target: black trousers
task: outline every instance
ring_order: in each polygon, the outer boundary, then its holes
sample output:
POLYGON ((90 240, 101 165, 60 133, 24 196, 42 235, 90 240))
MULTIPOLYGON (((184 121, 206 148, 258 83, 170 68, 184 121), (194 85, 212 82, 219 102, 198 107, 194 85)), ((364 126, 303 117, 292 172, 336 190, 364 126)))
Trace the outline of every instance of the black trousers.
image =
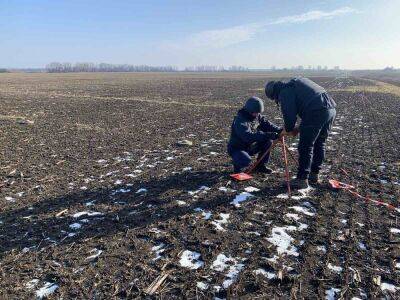
POLYGON ((325 145, 336 115, 336 111, 335 107, 330 109, 317 110, 308 112, 301 122, 300 127, 300 138, 298 146, 299 158, 299 162, 297 178, 302 179, 307 179, 309 175, 310 171, 317 173, 319 173, 320 169, 325 157, 325 145))

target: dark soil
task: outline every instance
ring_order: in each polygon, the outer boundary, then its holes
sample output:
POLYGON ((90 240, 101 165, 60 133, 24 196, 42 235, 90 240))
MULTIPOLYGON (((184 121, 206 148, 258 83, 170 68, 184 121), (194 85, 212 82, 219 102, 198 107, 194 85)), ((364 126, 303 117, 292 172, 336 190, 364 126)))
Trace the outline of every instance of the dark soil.
MULTIPOLYGON (((326 181, 332 178, 356 185, 359 193, 399 207, 400 185, 400 99, 390 94, 331 92, 338 105, 337 120, 328 144, 322 185, 305 196, 285 199, 284 175, 280 149, 274 149, 271 163, 276 172, 266 177, 257 176, 251 181, 239 183, 230 181, 231 165, 225 149, 231 120, 246 98, 252 95, 263 97, 263 86, 269 78, 264 74, 0 74, 0 205, 0 299, 32 299, 46 283, 56 288, 49 298, 103 299, 160 298, 166 299, 235 298, 246 296, 250 299, 296 298, 301 299, 325 298, 329 294, 347 299, 399 298, 400 234, 392 229, 400 229, 399 213, 357 198, 345 192, 330 189, 326 181), (181 259, 186 249, 198 253, 203 264, 197 270, 182 266, 181 259), (271 239, 278 227, 292 240, 282 254, 271 239), (230 202, 248 186, 260 189, 237 207, 230 202), (152 297, 145 290, 160 275, 169 273, 168 277, 152 297), (187 139, 193 142, 193 146, 179 146, 176 142, 187 139), (227 257, 226 265, 216 266, 221 254, 227 257)), ((330 90, 369 84, 358 78, 320 78, 313 79, 330 90)), ((266 100, 266 115, 281 125, 280 113, 274 103, 266 100)), ((296 139, 287 139, 290 146, 295 147, 296 139)), ((295 165, 291 162, 291 174, 295 174, 295 165)))

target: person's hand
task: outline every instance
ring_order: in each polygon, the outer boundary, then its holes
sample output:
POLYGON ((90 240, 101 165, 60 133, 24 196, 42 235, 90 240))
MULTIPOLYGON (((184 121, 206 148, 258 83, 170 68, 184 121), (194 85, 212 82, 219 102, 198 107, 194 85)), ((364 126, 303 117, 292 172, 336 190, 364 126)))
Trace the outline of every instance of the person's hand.
POLYGON ((300 131, 299 127, 295 127, 291 133, 292 136, 295 137, 298 135, 300 131))
POLYGON ((280 138, 284 136, 287 136, 288 134, 288 133, 284 128, 279 135, 279 139, 280 138))

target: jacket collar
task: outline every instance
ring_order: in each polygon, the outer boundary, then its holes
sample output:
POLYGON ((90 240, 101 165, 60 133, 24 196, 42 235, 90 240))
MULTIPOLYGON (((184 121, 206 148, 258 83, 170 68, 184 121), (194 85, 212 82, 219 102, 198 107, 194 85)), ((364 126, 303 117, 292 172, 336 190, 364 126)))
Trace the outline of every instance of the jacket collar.
POLYGON ((253 116, 245 109, 243 108, 241 109, 240 109, 238 113, 242 116, 249 121, 253 121, 257 118, 253 116))

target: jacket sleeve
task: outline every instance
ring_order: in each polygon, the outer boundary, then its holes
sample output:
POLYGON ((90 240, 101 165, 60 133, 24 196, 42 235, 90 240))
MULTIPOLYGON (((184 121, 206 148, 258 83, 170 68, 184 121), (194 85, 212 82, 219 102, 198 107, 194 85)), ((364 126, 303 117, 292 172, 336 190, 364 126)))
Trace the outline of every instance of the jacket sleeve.
POLYGON ((241 139, 246 143, 250 144, 256 142, 263 142, 267 140, 268 136, 263 132, 258 131, 256 132, 252 132, 251 129, 246 122, 235 121, 234 124, 234 129, 236 133, 239 137, 241 139))
POLYGON ((261 131, 268 132, 275 132, 279 134, 282 130, 282 128, 271 122, 267 120, 268 119, 264 116, 261 116, 260 119, 260 123, 259 128, 261 131))
POLYGON ((284 121, 285 125, 285 128, 287 132, 291 132, 294 128, 297 120, 297 109, 295 99, 295 95, 293 90, 289 88, 286 88, 281 91, 279 96, 279 100, 284 121))

